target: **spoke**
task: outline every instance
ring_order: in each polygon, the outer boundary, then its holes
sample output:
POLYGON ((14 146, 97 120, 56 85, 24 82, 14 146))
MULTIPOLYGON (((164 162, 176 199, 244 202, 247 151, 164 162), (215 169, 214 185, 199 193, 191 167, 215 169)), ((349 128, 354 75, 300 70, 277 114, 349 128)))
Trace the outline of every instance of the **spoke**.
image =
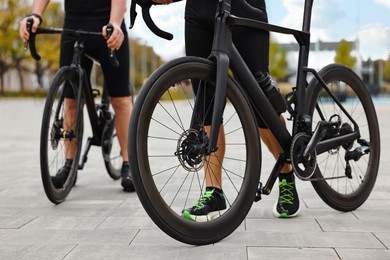
POLYGON ((177 139, 164 137, 156 136, 150 136, 149 134, 148 138, 162 140, 166 140, 173 141, 177 142, 177 139))
POLYGON ((239 128, 235 129, 234 129, 230 131, 225 133, 225 136, 227 136, 238 131, 242 130, 242 127, 239 128))
POLYGON ((174 133, 178 135, 178 136, 182 135, 173 129, 162 123, 154 118, 150 119, 152 120, 164 127, 174 133))

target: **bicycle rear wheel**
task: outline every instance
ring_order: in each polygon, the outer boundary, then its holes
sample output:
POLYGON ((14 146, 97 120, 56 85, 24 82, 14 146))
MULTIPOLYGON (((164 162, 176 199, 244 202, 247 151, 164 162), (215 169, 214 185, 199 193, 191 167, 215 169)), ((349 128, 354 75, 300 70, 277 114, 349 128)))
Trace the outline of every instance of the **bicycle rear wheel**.
POLYGON ((121 149, 116 131, 115 124, 115 118, 113 114, 111 114, 111 118, 106 118, 106 124, 103 130, 102 137, 102 152, 105 165, 107 171, 110 177, 115 180, 119 179, 121 177, 121 173, 122 163, 123 163, 121 149))
POLYGON ((341 119, 340 136, 356 131, 360 131, 360 138, 351 142, 345 143, 334 149, 328 151, 317 156, 317 168, 314 174, 314 178, 329 178, 325 180, 312 181, 312 185, 323 201, 336 210, 345 211, 350 211, 356 209, 364 203, 370 194, 374 186, 378 172, 380 152, 380 141, 379 128, 375 108, 373 104, 369 93, 365 85, 353 71, 341 65, 331 64, 321 70, 319 73, 331 91, 341 102, 345 109, 356 123, 356 127, 329 95, 314 78, 308 88, 309 112, 313 120, 313 128, 319 120, 328 120, 334 115, 341 119), (370 151, 355 160, 348 160, 350 165, 351 173, 346 172, 347 164, 345 158, 346 154, 349 155, 367 146, 362 140, 368 142, 370 151))
POLYGON ((65 200, 75 183, 77 176, 77 171, 79 164, 83 131, 83 114, 81 108, 77 121, 70 122, 69 118, 69 102, 75 102, 74 99, 65 98, 64 91, 65 85, 69 86, 69 94, 77 98, 78 75, 74 70, 68 67, 63 67, 57 73, 49 89, 44 108, 41 128, 40 147, 40 158, 41 176, 45 192, 49 200, 56 204, 60 203, 65 200), (66 155, 73 156, 73 160, 71 166, 69 174, 63 186, 59 188, 54 185, 52 179, 65 164, 66 159, 66 155))
MULTIPOLYGON (((239 84, 230 77, 228 81, 227 96, 223 125, 225 135, 225 145, 217 144, 220 150, 225 147, 224 159, 216 158, 215 154, 206 157, 202 152, 192 152, 206 143, 208 138, 202 134, 204 118, 198 114, 197 121, 202 129, 191 128, 191 119, 195 105, 191 86, 193 82, 200 81, 199 87, 215 89, 215 69, 213 63, 202 58, 186 57, 169 62, 154 73, 143 87, 135 102, 131 119, 129 134, 129 144, 130 166, 138 196, 149 216, 165 233, 182 242, 197 245, 214 243, 226 237, 240 225, 253 203, 259 180, 261 160, 259 138, 252 110, 239 84), (204 171, 212 160, 222 168, 222 179, 224 195, 228 208, 224 211, 215 212, 214 216, 190 221, 182 218, 182 210, 191 207, 203 193, 205 188, 205 176, 204 171)), ((211 108, 205 104, 204 112, 211 108)), ((197 100, 204 100, 203 96, 197 100)))

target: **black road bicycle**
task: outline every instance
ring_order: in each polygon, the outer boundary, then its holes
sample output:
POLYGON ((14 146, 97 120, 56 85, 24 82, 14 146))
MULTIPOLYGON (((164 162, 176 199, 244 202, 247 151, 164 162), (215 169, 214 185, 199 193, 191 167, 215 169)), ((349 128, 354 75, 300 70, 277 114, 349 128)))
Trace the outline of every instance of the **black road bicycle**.
MULTIPOLYGON (((31 31, 33 19, 28 19, 27 24, 30 33, 29 45, 32 57, 39 61, 41 57, 36 53, 35 40, 37 34, 68 34, 76 39, 74 47, 72 64, 59 69, 50 85, 44 108, 41 128, 40 145, 40 163, 42 180, 45 192, 49 200, 56 204, 63 202, 76 182, 78 170, 82 170, 88 158, 88 153, 92 145, 101 146, 106 169, 110 177, 115 180, 121 177, 120 171, 122 164, 121 151, 115 128, 115 118, 106 90, 92 89, 90 81, 80 63, 84 47, 81 36, 94 36, 103 37, 102 32, 90 32, 86 31, 54 28, 38 28, 35 34, 31 31), (65 183, 61 188, 56 187, 51 178, 66 164, 66 154, 73 154, 73 160, 70 166, 71 170, 65 183), (93 136, 87 139, 85 150, 82 156, 82 145, 84 126, 84 106, 86 106, 91 124, 93 136), (76 105, 75 117, 73 123, 69 115, 70 111, 68 103, 71 99, 76 105)), ((119 66, 114 52, 108 51, 112 65, 119 66)), ((112 32, 113 27, 109 25, 107 30, 108 36, 112 32)))
MULTIPOLYGON (((129 149, 131 170, 138 195, 146 211, 159 228, 172 237, 186 243, 199 245, 217 242, 232 233, 244 220, 253 202, 270 193, 284 163, 291 164, 297 177, 304 181, 310 181, 321 199, 331 207, 340 211, 352 211, 362 205, 368 197, 374 186, 378 171, 380 151, 380 137, 376 112, 367 88, 359 77, 347 67, 336 64, 328 65, 318 72, 308 66, 310 43, 310 29, 313 0, 305 0, 302 31, 291 29, 256 21, 261 11, 250 6, 244 0, 234 0, 235 5, 241 4, 247 11, 249 19, 231 15, 231 0, 219 0, 215 20, 214 41, 212 51, 208 59, 193 57, 178 58, 162 66, 152 74, 141 90, 135 102, 129 130, 129 149), (292 122, 291 132, 287 130, 232 42, 230 27, 243 26, 285 34, 293 35, 299 45, 299 60, 297 68, 297 82, 291 93, 285 95, 287 111, 292 122), (182 217, 183 209, 191 207, 204 192, 205 180, 204 170, 212 163, 222 166, 222 182, 227 209, 202 219, 188 220, 182 217), (259 114, 273 134, 283 150, 266 182, 259 182, 262 156, 259 136, 254 113, 259 114), (213 111, 211 130, 207 135, 204 127, 204 113, 209 110, 213 111), (204 94, 209 87, 216 94, 210 105, 204 102, 204 94), (224 143, 217 143, 222 118, 224 131, 224 143), (215 150, 225 148, 224 158, 215 158, 215 150), (199 84, 198 92, 193 96, 191 84, 199 84), (341 99, 338 93, 342 88, 344 92, 341 99)), ((143 14, 147 14, 150 5, 138 0, 144 8, 143 14)), ((131 14, 134 20, 134 9, 131 14)))

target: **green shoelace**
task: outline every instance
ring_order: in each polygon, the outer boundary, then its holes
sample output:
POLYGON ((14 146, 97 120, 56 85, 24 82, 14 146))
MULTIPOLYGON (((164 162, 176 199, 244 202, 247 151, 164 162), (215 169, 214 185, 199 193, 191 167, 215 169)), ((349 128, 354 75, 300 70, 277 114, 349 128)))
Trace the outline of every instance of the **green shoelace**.
POLYGON ((214 196, 213 197, 214 190, 215 189, 208 191, 206 191, 202 196, 194 206, 194 207, 198 208, 203 207, 206 201, 211 200, 214 196))
POLYGON ((294 204, 294 198, 293 194, 294 186, 294 182, 288 182, 284 179, 283 178, 279 184, 280 190, 280 203, 283 204, 294 204))

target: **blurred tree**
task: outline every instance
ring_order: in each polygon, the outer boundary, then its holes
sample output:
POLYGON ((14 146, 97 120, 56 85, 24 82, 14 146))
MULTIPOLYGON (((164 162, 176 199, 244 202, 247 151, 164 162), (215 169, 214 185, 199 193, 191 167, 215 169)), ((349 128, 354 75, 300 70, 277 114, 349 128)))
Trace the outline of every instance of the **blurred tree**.
POLYGON ((388 58, 386 61, 385 61, 383 70, 384 80, 388 82, 390 82, 390 54, 388 58))
POLYGON ((134 64, 131 65, 135 67, 129 69, 135 73, 130 75, 133 79, 134 86, 131 86, 138 92, 141 87, 143 83, 152 72, 164 63, 160 56, 155 53, 152 47, 146 45, 141 43, 136 39, 129 39, 130 43, 129 44, 133 56, 134 64))
POLYGON ((351 47, 349 43, 344 39, 340 41, 340 42, 336 49, 336 54, 334 58, 334 61, 337 63, 342 64, 352 69, 354 69, 357 61, 356 57, 351 56, 351 47))
MULTIPOLYGON (((36 74, 37 80, 39 87, 43 88, 43 77, 46 72, 53 73, 58 70, 59 65, 60 49, 60 35, 45 35, 37 38, 36 45, 37 51, 42 57, 41 61, 35 61, 35 65, 34 72, 36 74)), ((63 27, 64 13, 61 4, 57 2, 50 2, 45 12, 43 26, 48 27, 56 27, 61 28, 63 27)), ((29 59, 32 60, 32 58, 29 59)))
MULTIPOLYGON (((31 12, 31 6, 29 6, 25 0, 0 0, 0 78, 0 95, 4 93, 4 76, 9 70, 14 69, 16 70, 19 80, 20 89, 22 92, 25 88, 25 84, 23 76, 24 72, 28 72, 32 69, 30 65, 32 59, 28 53, 24 53, 24 44, 20 38, 19 33, 19 23, 26 13, 31 12), (26 59, 30 62, 25 63, 26 59)), ((37 43, 37 48, 44 58, 44 61, 39 63, 37 61, 33 70, 37 76, 39 85, 42 86, 42 76, 47 69, 54 69, 52 65, 58 63, 59 55, 59 40, 54 40, 55 36, 45 36, 45 42, 37 43)), ((61 4, 57 2, 52 2, 48 7, 45 18, 51 26, 61 25, 63 18, 63 12, 61 9, 61 4)))
POLYGON ((270 42, 269 53, 269 65, 270 75, 277 80, 282 81, 286 80, 287 76, 287 61, 286 56, 287 52, 286 49, 279 50, 279 49, 276 43, 271 38, 270 42))
POLYGON ((0 69, 0 95, 4 94, 4 77, 6 72, 13 68, 17 69, 19 79, 21 87, 24 88, 22 73, 22 67, 21 63, 23 59, 23 47, 22 43, 19 39, 17 19, 24 11, 22 7, 24 2, 25 1, 11 0, 0 0, 0 69))

